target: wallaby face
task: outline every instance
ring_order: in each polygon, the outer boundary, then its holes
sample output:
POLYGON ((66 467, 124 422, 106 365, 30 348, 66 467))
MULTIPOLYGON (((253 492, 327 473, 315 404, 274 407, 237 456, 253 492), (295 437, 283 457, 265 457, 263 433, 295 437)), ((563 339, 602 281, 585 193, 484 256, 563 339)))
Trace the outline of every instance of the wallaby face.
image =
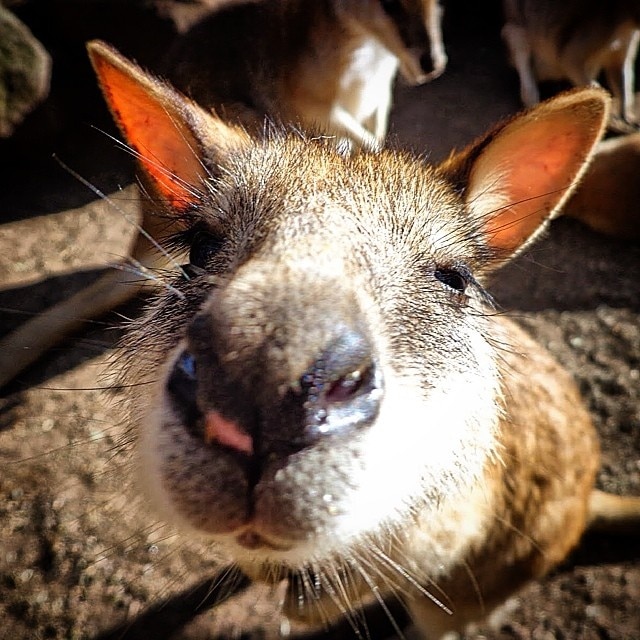
POLYGON ((165 335, 162 371, 157 382, 157 405, 146 418, 140 449, 156 500, 175 518, 203 532, 218 535, 231 552, 253 562, 278 561, 294 567, 332 554, 376 531, 393 526, 427 503, 435 512, 442 497, 467 492, 495 448, 497 374, 480 305, 484 292, 470 274, 482 274, 486 247, 451 186, 433 170, 390 155, 387 170, 379 173, 380 159, 370 155, 344 161, 323 146, 293 137, 239 149, 229 163, 215 166, 215 183, 185 231, 191 243, 189 263, 195 272, 173 284, 186 294, 183 302, 167 295, 142 323, 165 335), (404 461, 391 486, 384 472, 393 458, 404 461), (181 324, 179 332, 167 329, 166 322, 181 324))
POLYGON ((638 124, 635 102, 635 62, 640 41, 640 6, 636 0, 616 0, 606 3, 576 0, 557 2, 545 0, 503 0, 506 22, 502 32, 514 66, 519 73, 521 97, 524 104, 530 106, 540 101, 537 83, 546 80, 567 80, 575 86, 588 86, 598 82, 600 74, 604 73, 608 87, 617 101, 617 115, 623 121, 612 123, 623 130, 638 124))
POLYGON ((479 588, 489 609, 532 576, 539 575, 565 556, 582 531, 598 455, 593 430, 573 385, 552 359, 507 321, 491 314, 483 281, 541 231, 582 173, 608 113, 604 92, 590 90, 564 95, 504 125, 436 168, 399 153, 340 155, 329 142, 278 130, 259 140, 211 115, 102 45, 90 45, 92 60, 111 110, 139 160, 159 215, 172 233, 171 244, 188 261, 133 329, 127 344, 126 376, 141 390, 132 407, 141 472, 150 496, 167 518, 215 541, 251 576, 267 579, 294 573, 302 587, 301 599, 293 589, 287 607, 291 616, 330 618, 356 607, 360 595, 398 583, 418 626, 430 635, 461 627, 479 612, 475 589, 479 588), (451 599, 454 615, 444 614, 426 588, 434 582, 451 599), (529 483, 545 468, 545 489, 531 495, 529 483), (346 592, 335 593, 342 574, 349 576, 346 592), (468 567, 480 582, 469 585, 468 567), (550 442, 555 456, 542 459, 550 442))

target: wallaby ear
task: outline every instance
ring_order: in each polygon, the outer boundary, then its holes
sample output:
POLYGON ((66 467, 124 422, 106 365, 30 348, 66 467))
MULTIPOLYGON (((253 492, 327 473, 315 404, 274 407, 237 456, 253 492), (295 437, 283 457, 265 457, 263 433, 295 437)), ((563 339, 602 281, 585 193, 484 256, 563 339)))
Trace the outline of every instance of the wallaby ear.
POLYGON ((204 110, 169 86, 141 69, 104 42, 95 40, 87 43, 87 49, 102 90, 113 116, 129 145, 137 152, 138 160, 160 197, 166 201, 170 208, 179 212, 198 204, 205 180, 210 174, 203 158, 229 153, 246 143, 247 137, 243 131, 224 123, 218 118, 204 110))
POLYGON ((509 257, 527 245, 557 213, 586 169, 594 148, 603 133, 608 115, 610 99, 604 91, 590 88, 562 94, 500 125, 480 140, 461 152, 453 154, 441 167, 445 174, 463 194, 470 214, 479 221, 488 245, 502 259, 509 257))

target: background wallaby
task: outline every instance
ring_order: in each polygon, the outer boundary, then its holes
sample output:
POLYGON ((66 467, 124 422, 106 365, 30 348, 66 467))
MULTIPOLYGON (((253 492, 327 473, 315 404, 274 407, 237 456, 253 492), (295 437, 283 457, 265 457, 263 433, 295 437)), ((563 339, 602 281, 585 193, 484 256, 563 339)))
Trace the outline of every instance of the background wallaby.
POLYGON ((441 10, 438 2, 417 0, 392 1, 368 0, 325 1, 310 3, 299 0, 275 2, 236 3, 217 11, 197 24, 178 40, 167 55, 164 74, 176 87, 199 103, 215 110, 228 120, 238 121, 255 130, 262 131, 265 113, 275 120, 304 125, 344 137, 362 147, 380 147, 387 132, 393 80, 398 69, 409 84, 420 84, 441 74, 446 64, 441 28, 441 10))
POLYGON ((608 87, 616 99, 618 114, 623 120, 617 125, 638 125, 635 107, 635 61, 640 39, 640 4, 635 0, 613 0, 609 2, 573 0, 558 2, 551 0, 504 0, 505 22, 503 36, 508 47, 512 61, 520 77, 521 98, 524 104, 530 106, 540 101, 538 82, 549 80, 567 80, 577 87, 596 83, 601 72, 605 73, 608 87))
MULTIPOLYGON (((436 0, 408 0, 385 2, 378 0, 265 0, 261 2, 235 2, 209 15, 175 43, 163 66, 163 72, 177 86, 207 108, 213 108, 229 120, 262 131, 266 116, 272 121, 290 122, 342 138, 358 146, 380 146, 386 134, 393 81, 398 67, 408 82, 418 84, 441 74, 447 62, 442 42, 440 6, 436 0)), ((136 295, 145 280, 139 271, 156 268, 163 262, 151 240, 163 234, 163 221, 149 211, 143 211, 142 230, 130 251, 135 270, 112 270, 91 286, 30 321, 0 342, 0 387, 48 349, 84 323, 136 295)))
POLYGON ((640 239, 640 150, 640 132, 611 138, 598 144, 586 178, 578 187, 564 209, 564 215, 578 219, 599 232, 627 239, 640 239))
POLYGON ((609 114, 606 94, 593 88, 564 95, 501 125, 436 168, 401 153, 341 155, 327 140, 277 130, 260 139, 214 116, 98 43, 89 52, 110 108, 141 164, 149 191, 171 229, 173 246, 189 261, 149 307, 128 338, 125 373, 137 393, 132 411, 144 481, 155 503, 168 518, 216 541, 235 563, 257 580, 290 579, 287 615, 319 622, 354 613, 366 594, 396 595, 405 601, 423 635, 436 638, 486 614, 531 578, 544 574, 567 555, 589 523, 640 524, 640 499, 612 497, 592 489, 599 458, 595 432, 571 377, 516 325, 494 311, 482 282, 541 233, 584 170, 609 114))

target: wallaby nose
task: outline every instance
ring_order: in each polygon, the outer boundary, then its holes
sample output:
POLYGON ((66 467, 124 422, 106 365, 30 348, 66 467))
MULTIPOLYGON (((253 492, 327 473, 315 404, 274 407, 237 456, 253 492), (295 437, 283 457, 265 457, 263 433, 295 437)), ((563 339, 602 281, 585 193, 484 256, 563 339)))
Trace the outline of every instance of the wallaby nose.
POLYGON ((283 412, 292 416, 300 415, 301 427, 296 434, 292 433, 289 445, 297 449, 312 445, 327 436, 339 436, 370 424, 378 414, 382 395, 382 375, 375 359, 370 341, 363 333, 352 327, 341 331, 300 377, 297 385, 289 389, 282 403, 283 412))
POLYGON ((288 346, 259 343, 252 348, 234 346, 233 330, 223 336, 209 314, 202 313, 195 318, 188 331, 187 347, 178 357, 169 378, 168 389, 190 432, 209 444, 225 447, 245 456, 289 455, 331 437, 340 437, 371 424, 378 414, 383 391, 382 375, 374 351, 371 339, 360 326, 335 324, 323 348, 315 348, 305 367, 287 380, 278 372, 288 364, 271 354, 286 352, 288 346))

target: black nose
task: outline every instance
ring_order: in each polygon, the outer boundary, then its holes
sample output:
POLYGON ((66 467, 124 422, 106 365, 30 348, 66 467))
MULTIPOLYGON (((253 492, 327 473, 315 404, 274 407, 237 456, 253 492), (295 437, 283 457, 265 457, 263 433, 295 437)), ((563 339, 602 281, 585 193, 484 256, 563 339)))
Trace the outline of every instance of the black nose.
POLYGON ((420 64, 422 71, 426 74, 430 73, 434 70, 434 66, 433 61, 431 55, 427 50, 420 57, 420 64))
POLYGON ((275 364, 269 358, 287 351, 287 347, 261 344, 255 349, 234 350, 227 336, 220 336, 210 316, 201 315, 195 318, 189 329, 188 347, 177 359, 168 381, 167 390, 175 407, 179 410, 187 429, 206 443, 233 449, 244 455, 289 455, 331 437, 345 436, 372 423, 379 412, 383 389, 382 375, 371 340, 362 328, 351 326, 334 326, 323 349, 313 349, 314 355, 306 360, 309 364, 295 379, 285 384, 277 375, 277 367, 283 367, 282 359, 275 364))
POLYGON ((298 387, 289 391, 283 403, 286 411, 297 414, 296 404, 302 409, 302 428, 295 439, 298 447, 310 446, 326 436, 342 435, 370 424, 378 414, 382 395, 382 375, 372 353, 372 346, 365 334, 350 328, 342 331, 335 339, 300 377, 298 387))

